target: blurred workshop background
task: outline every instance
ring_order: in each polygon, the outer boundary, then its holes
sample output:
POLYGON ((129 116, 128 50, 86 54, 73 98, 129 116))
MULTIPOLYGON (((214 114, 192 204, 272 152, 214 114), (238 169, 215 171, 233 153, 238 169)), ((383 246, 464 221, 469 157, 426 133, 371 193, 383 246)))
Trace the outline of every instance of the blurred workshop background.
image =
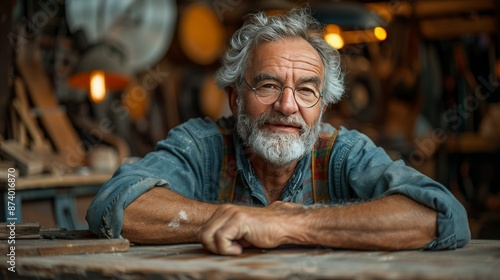
POLYGON ((230 114, 224 93, 215 86, 213 77, 230 37, 241 25, 246 13, 262 9, 269 14, 278 14, 298 6, 308 5, 316 18, 325 25, 325 39, 341 53, 346 74, 346 94, 342 101, 328 108, 324 121, 364 132, 396 159, 403 159, 408 164, 447 186, 468 210, 473 238, 500 239, 500 0, 385 0, 330 1, 326 0, 297 1, 195 0, 71 0, 5 0, 0 3, 0 166, 2 198, 1 221, 14 217, 21 221, 74 229, 86 229, 84 215, 92 196, 120 163, 133 161, 145 154, 176 125, 192 117, 208 117, 213 119, 230 114), (16 213, 9 212, 7 175, 16 171, 15 203, 16 213))

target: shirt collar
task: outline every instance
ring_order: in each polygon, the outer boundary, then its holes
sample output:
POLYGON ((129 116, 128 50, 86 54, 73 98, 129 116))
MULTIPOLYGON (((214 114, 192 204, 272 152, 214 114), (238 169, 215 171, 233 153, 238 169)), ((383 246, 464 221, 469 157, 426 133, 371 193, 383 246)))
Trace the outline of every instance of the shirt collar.
MULTIPOLYGON (((242 140, 235 131, 233 136, 234 138, 238 176, 242 176, 242 180, 245 186, 249 188, 252 194, 263 202, 268 202, 262 185, 259 179, 256 175, 250 163, 249 159, 244 155, 249 154, 245 151, 245 147, 242 140)), ((292 175, 288 181, 283 191, 281 198, 284 201, 288 201, 302 188, 305 175, 310 165, 311 157, 311 151, 299 160, 299 161, 292 175)))

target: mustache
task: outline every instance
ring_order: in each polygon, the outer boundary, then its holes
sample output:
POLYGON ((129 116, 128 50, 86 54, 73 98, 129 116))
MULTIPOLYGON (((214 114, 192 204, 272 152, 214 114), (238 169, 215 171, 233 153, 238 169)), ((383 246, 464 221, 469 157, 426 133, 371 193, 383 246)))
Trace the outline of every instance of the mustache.
POLYGON ((261 127, 267 124, 279 124, 292 126, 300 128, 301 133, 305 133, 309 128, 303 119, 296 115, 286 116, 276 113, 272 111, 266 111, 266 112, 254 120, 258 127, 261 127))

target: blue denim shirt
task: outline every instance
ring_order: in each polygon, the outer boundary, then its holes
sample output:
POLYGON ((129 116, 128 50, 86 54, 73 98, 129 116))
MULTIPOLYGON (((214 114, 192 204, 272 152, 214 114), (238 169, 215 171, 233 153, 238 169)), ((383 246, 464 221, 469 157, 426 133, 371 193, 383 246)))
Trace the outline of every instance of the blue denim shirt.
MULTIPOLYGON (((167 138, 158 142, 155 150, 147 155, 136 163, 122 165, 108 182, 103 185, 88 209, 87 218, 89 229, 97 235, 112 238, 120 237, 123 221, 123 211, 131 202, 154 186, 163 186, 189 198, 211 203, 217 203, 223 155, 223 140, 217 124, 208 119, 193 119, 171 130, 167 138)), ((392 161, 381 147, 376 147, 370 139, 361 133, 342 128, 335 143, 329 164, 329 191, 331 198, 331 204, 370 200, 393 194, 402 194, 438 212, 437 238, 422 249, 434 250, 441 249, 452 249, 464 246, 471 239, 466 210, 445 187, 409 167, 402 161, 392 161)), ((236 203, 258 206, 264 206, 269 204, 260 181, 255 175, 245 154, 240 138, 235 137, 237 167, 242 184, 238 189, 240 199, 236 203)), ((305 180, 310 180, 310 153, 300 160, 294 173, 283 190, 280 200, 312 205, 311 190, 305 180)), ((223 119, 219 124, 226 125, 233 123, 232 119, 223 119)), ((332 129, 328 124, 323 124, 323 129, 332 129)))

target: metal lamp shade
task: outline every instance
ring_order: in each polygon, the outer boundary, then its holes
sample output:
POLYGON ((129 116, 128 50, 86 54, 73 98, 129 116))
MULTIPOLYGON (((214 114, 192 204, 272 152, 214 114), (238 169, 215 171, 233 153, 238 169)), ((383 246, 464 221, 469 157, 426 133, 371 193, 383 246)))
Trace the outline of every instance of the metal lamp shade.
POLYGON ((125 68, 125 54, 117 48, 107 44, 99 44, 87 49, 82 56, 79 64, 75 67, 73 75, 69 78, 68 83, 71 87, 83 89, 89 89, 91 73, 98 70, 103 71, 105 75, 105 82, 107 90, 117 90, 125 88, 130 83, 130 75, 125 68))

